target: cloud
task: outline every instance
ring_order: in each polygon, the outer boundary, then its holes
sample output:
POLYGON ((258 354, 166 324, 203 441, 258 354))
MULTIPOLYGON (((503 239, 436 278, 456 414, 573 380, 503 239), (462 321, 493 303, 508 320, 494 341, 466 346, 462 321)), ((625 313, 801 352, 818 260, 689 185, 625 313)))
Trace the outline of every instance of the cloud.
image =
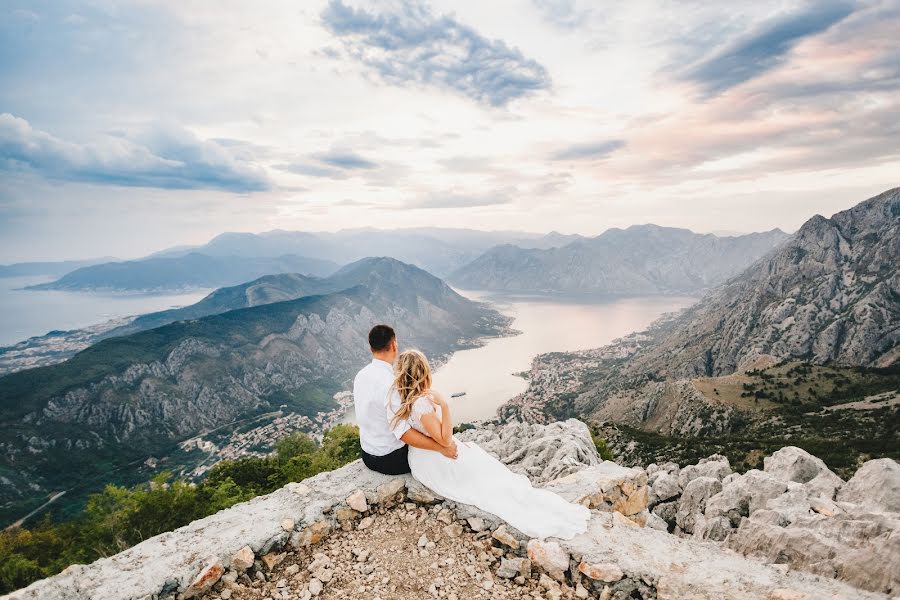
POLYGON ((550 78, 545 68, 535 60, 527 58, 517 49, 511 48, 502 40, 490 40, 450 16, 435 17, 425 6, 405 1, 396 12, 377 14, 345 5, 341 0, 331 0, 320 17, 325 28, 342 41, 349 55, 375 71, 385 81, 402 84, 409 82, 451 89, 475 100, 501 107, 513 100, 550 87, 550 78))
POLYGON ((359 169, 372 169, 377 167, 376 163, 366 159, 355 153, 347 151, 328 151, 330 152, 321 153, 314 155, 314 158, 326 164, 343 169, 348 169, 352 170, 359 169))
POLYGON ((783 14, 764 22, 754 31, 729 43, 708 57, 701 60, 686 71, 685 77, 700 84, 710 94, 716 94, 749 80, 781 64, 792 49, 803 38, 823 32, 853 13, 853 6, 844 3, 820 2, 810 4, 802 10, 783 14))
POLYGON ((507 204, 511 202, 510 196, 505 192, 501 192, 490 194, 466 194, 452 191, 421 196, 403 204, 400 208, 405 209, 441 209, 468 208, 489 206, 507 204))
POLYGON ((50 179, 112 185, 174 189, 217 189, 236 192, 261 191, 271 187, 264 173, 253 165, 237 160, 223 147, 213 142, 202 140, 188 130, 169 124, 161 123, 135 141, 123 136, 109 136, 91 144, 80 144, 58 138, 46 132, 33 128, 28 121, 4 112, 0 117, 0 169, 28 168, 50 179))
POLYGON ((597 142, 573 145, 557 152, 552 156, 553 160, 571 160, 594 159, 604 158, 619 149, 625 146, 625 140, 613 139, 615 140, 606 140, 597 142))
POLYGON ((283 171, 306 176, 339 179, 344 179, 348 176, 340 169, 331 168, 306 162, 295 162, 293 163, 275 165, 273 168, 283 171))
POLYGON ((591 16, 591 10, 579 9, 575 0, 532 0, 532 4, 539 10, 543 18, 556 26, 566 29, 571 29, 579 26, 585 23, 591 16))

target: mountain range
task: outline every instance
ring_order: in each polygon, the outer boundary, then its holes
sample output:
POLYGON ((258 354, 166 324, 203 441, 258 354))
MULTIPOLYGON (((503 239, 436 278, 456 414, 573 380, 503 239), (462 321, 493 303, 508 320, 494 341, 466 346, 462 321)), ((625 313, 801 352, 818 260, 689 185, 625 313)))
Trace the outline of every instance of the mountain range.
POLYGON ((83 480, 114 480, 117 468, 152 456, 166 456, 177 442, 222 426, 236 427, 257 415, 279 409, 313 418, 337 407, 332 395, 344 389, 353 372, 370 359, 365 336, 375 322, 395 323, 402 345, 415 345, 437 359, 459 348, 474 346, 478 337, 504 334, 509 320, 485 305, 465 299, 435 277, 415 267, 387 258, 365 259, 342 269, 330 283, 332 288, 346 286, 339 291, 241 308, 103 340, 60 364, 18 372, 0 378, 0 491, 4 515, 15 514, 49 492, 79 484, 83 480))
POLYGON ((500 410, 503 416, 538 420, 573 415, 620 423, 673 436, 714 436, 743 431, 744 440, 799 432, 825 447, 836 439, 859 455, 876 446, 879 453, 900 453, 894 425, 899 414, 892 398, 898 393, 900 341, 900 190, 896 187, 828 218, 816 214, 786 241, 678 315, 667 316, 647 329, 595 350, 539 356, 533 364, 529 389, 500 410), (863 402, 865 410, 834 411, 830 406, 844 402, 863 402))
POLYGON ((233 255, 213 256, 196 252, 191 252, 178 257, 158 257, 132 261, 110 262, 82 267, 68 273, 55 281, 29 286, 30 290, 98 290, 155 292, 184 289, 209 288, 233 285, 271 273, 303 273, 311 275, 328 275, 338 269, 339 265, 331 261, 289 254, 274 256, 245 256, 233 255))
POLYGON ((479 289, 524 292, 582 294, 637 294, 692 293, 720 284, 784 242, 790 236, 780 230, 729 237, 719 237, 709 234, 697 234, 688 230, 650 225, 640 225, 623 229, 611 229, 596 237, 576 240, 562 247, 546 249, 531 249, 510 245, 495 247, 447 277, 453 284, 465 289, 479 289))

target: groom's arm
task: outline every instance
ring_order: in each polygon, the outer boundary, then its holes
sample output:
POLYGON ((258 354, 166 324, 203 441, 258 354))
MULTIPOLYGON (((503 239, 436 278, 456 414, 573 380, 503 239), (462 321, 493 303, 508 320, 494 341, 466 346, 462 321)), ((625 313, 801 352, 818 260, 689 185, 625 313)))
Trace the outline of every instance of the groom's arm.
POLYGON ((399 439, 410 446, 421 449, 435 451, 443 454, 449 458, 453 459, 457 458, 458 452, 455 441, 451 440, 450 445, 446 446, 442 446, 429 437, 422 434, 414 429, 409 429, 399 439))

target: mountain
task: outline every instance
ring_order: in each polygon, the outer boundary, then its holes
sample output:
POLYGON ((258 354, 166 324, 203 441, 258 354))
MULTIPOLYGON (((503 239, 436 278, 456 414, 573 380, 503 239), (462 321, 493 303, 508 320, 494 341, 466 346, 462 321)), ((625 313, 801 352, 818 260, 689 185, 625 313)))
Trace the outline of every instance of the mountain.
POLYGON ((212 256, 197 252, 192 252, 182 256, 107 263, 79 268, 52 282, 31 286, 27 289, 77 290, 158 291, 218 287, 238 284, 270 273, 303 273, 311 275, 326 275, 335 271, 339 266, 331 261, 289 254, 272 257, 212 256))
POLYGON ((897 187, 830 217, 813 216, 793 237, 683 312, 660 320, 648 330, 628 336, 606 347, 582 352, 548 354, 537 357, 532 365, 528 390, 501 408, 502 417, 539 421, 577 414, 671 436, 667 447, 684 446, 684 437, 734 436, 720 442, 725 446, 750 440, 784 440, 790 437, 833 454, 837 462, 849 465, 873 453, 900 457, 896 428, 900 412, 900 274, 900 191, 897 187))
POLYGON ((92 259, 49 262, 25 262, 6 265, 0 265, 0 278, 34 276, 42 275, 49 276, 60 276, 79 268, 112 261, 117 260, 110 257, 92 259))
POLYGON ((294 254, 343 263, 351 262, 369 256, 389 256, 417 266, 440 276, 450 272, 469 262, 486 250, 499 244, 515 243, 530 247, 546 248, 572 241, 580 236, 567 236, 554 232, 548 235, 510 231, 483 231, 464 229, 428 227, 387 230, 370 228, 341 230, 336 232, 309 232, 276 230, 257 234, 228 232, 217 236, 203 246, 164 250, 156 255, 166 257, 180 256, 192 252, 198 252, 211 256, 271 257, 286 254, 294 254))
POLYGON ((59 490, 87 481, 104 481, 128 477, 137 467, 125 468, 132 463, 172 455, 178 442, 227 425, 225 432, 245 431, 252 419, 279 409, 314 420, 338 407, 332 395, 345 389, 354 372, 370 359, 365 339, 370 327, 377 322, 394 323, 402 346, 416 346, 438 359, 462 347, 476 346, 478 337, 505 333, 508 319, 484 305, 467 300, 428 273, 390 258, 364 259, 334 274, 338 285, 363 284, 327 294, 249 307, 103 340, 60 364, 23 371, 0 378, 0 476, 0 500, 5 504, 4 517, 21 511, 50 490, 59 490))
POLYGON ((527 249, 512 245, 504 245, 492 249, 449 276, 449 281, 462 288, 545 293, 652 294, 659 293, 692 293, 719 284, 783 242, 789 236, 780 230, 734 237, 719 237, 709 234, 696 234, 688 230, 641 224, 624 230, 613 228, 594 238, 580 239, 558 248, 544 249, 527 249))
MULTIPOLYGON (((153 328, 177 321, 199 318, 232 310, 296 299, 304 296, 328 294, 359 285, 378 286, 381 280, 391 281, 396 277, 402 277, 401 273, 391 271, 401 271, 407 268, 405 264, 386 257, 379 258, 369 257, 347 265, 328 277, 322 278, 290 273, 267 275, 243 284, 218 289, 193 305, 142 315, 127 325, 108 331, 102 337, 113 337, 153 328)), ((421 290, 437 285, 438 279, 429 276, 419 278, 414 284, 421 290)))
POLYGON ((713 376, 731 373, 766 356, 779 360, 803 360, 818 364, 879 367, 897 362, 900 352, 900 188, 894 188, 829 218, 817 215, 808 220, 794 236, 775 251, 686 311, 666 333, 657 347, 635 363, 637 367, 645 366, 675 376, 713 376))

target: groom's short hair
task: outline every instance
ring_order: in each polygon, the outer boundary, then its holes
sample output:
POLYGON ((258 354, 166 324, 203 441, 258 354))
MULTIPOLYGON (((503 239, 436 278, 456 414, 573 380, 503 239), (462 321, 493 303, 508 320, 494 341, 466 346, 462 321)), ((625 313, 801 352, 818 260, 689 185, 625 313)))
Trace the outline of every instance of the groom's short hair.
POLYGON ((369 333, 368 338, 370 347, 373 352, 378 352, 388 350, 393 339, 395 339, 395 334, 394 329, 387 325, 380 324, 373 327, 369 333))

